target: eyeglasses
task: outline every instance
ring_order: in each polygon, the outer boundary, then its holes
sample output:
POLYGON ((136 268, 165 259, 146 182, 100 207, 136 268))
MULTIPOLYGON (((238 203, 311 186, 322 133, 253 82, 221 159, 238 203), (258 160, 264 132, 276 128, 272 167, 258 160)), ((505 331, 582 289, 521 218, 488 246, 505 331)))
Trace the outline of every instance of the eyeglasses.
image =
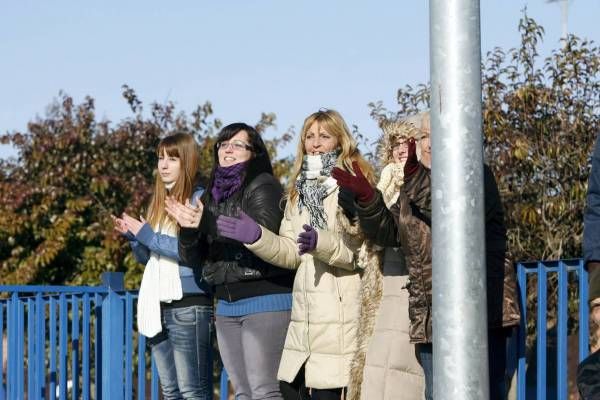
POLYGON ((242 141, 236 140, 229 142, 225 142, 227 141, 217 143, 217 149, 221 150, 221 149, 225 150, 229 148, 230 147, 234 150, 242 151, 243 150, 252 150, 252 146, 242 141))

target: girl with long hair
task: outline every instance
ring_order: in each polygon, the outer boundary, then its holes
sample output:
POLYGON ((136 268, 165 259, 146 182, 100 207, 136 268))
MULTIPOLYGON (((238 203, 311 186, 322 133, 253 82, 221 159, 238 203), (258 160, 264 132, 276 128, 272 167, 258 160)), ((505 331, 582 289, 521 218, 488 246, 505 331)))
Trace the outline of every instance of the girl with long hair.
POLYGON ((193 137, 186 133, 177 133, 160 140, 156 153, 158 159, 154 189, 146 217, 139 220, 125 213, 119 218, 113 216, 116 229, 129 240, 136 260, 146 265, 139 292, 137 318, 139 332, 148 338, 151 353, 157 367, 164 399, 212 399, 211 331, 212 315, 212 296, 209 287, 193 269, 181 261, 178 250, 178 228, 176 222, 166 213, 165 206, 167 197, 194 203, 203 190, 198 183, 199 149, 193 137))

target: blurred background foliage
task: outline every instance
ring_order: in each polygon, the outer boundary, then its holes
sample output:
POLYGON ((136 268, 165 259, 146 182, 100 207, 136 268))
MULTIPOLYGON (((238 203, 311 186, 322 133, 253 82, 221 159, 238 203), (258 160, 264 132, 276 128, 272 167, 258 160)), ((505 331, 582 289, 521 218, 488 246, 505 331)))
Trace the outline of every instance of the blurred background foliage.
MULTIPOLYGON (((113 230, 110 214, 118 215, 124 211, 134 216, 143 214, 153 187, 156 159, 155 150, 160 139, 176 131, 188 132, 196 138, 201 148, 201 170, 206 176, 212 165, 212 146, 222 123, 213 113, 212 105, 208 102, 197 107, 190 115, 177 111, 173 103, 151 105, 148 113, 132 88, 124 85, 122 93, 131 110, 131 116, 115 124, 96 119, 93 99, 89 97, 76 106, 71 97, 63 93, 50 105, 46 116, 29 123, 26 132, 8 133, 0 136, 0 143, 12 144, 17 151, 17 158, 0 161, 0 268, 4 284, 55 284, 92 285, 100 283, 100 273, 107 271, 125 271, 126 288, 138 288, 144 266, 137 263, 131 254, 128 243, 113 230)), ((291 163, 291 157, 278 157, 278 151, 293 138, 293 132, 286 132, 280 136, 265 140, 275 165, 275 174, 284 179, 291 163)), ((263 112, 255 126, 262 133, 275 125, 276 115, 263 112)))

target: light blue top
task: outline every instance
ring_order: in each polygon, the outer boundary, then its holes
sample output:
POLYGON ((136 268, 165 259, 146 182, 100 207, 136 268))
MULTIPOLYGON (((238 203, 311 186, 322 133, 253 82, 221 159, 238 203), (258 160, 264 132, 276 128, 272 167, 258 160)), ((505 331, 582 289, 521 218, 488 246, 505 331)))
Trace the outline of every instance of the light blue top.
MULTIPOLYGON (((129 241, 135 258, 139 262, 146 265, 152 252, 162 257, 166 257, 180 262, 178 250, 178 238, 168 235, 154 232, 149 224, 145 223, 135 237, 131 231, 124 235, 129 241)), ((182 284, 182 289, 184 294, 197 294, 202 293, 211 294, 210 286, 203 281, 198 285, 195 278, 193 269, 185 265, 179 264, 179 272, 182 284)), ((202 188, 193 193, 192 199, 197 199, 201 196, 204 190, 202 188)))
POLYGON ((216 309, 216 315, 223 316, 240 316, 265 312, 271 312, 291 310, 292 304, 292 293, 283 293, 281 294, 274 294, 252 297, 238 300, 233 302, 229 302, 225 300, 219 300, 216 309))

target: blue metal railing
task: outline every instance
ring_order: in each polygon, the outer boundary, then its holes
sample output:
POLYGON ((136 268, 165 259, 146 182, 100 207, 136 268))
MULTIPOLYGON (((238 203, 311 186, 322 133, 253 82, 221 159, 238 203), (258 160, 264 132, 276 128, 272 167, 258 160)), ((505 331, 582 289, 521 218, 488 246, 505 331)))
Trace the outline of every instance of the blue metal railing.
MULTIPOLYGON (((37 286, 0 286, 0 293, 8 297, 0 299, 0 330, 3 342, 7 341, 7 365, 4 371, 4 362, 0 363, 0 399, 102 399, 146 399, 146 386, 150 386, 150 399, 158 399, 158 380, 155 366, 147 380, 149 355, 146 351, 145 338, 141 335, 134 334, 133 318, 136 293, 123 291, 123 274, 110 273, 103 276, 104 286, 92 287, 37 286), (133 345, 137 339, 137 352, 133 345), (134 392, 134 378, 137 384, 134 392), (137 362, 137 372, 133 368, 137 362)), ((0 360, 4 361, 4 354, 0 347, 0 360)))
POLYGON ((547 261, 517 263, 517 273, 519 285, 522 314, 522 321, 519 328, 518 343, 517 387, 517 400, 539 399, 548 400, 554 399, 568 400, 568 340, 569 320, 575 320, 573 315, 569 315, 569 301, 578 308, 578 361, 583 360, 589 353, 589 316, 587 272, 584 268, 582 259, 569 260, 547 261), (535 287, 537 312, 535 327, 527 326, 527 300, 528 288, 533 277, 537 277, 537 283, 535 287), (535 331, 535 346, 529 353, 535 352, 535 358, 527 356, 527 334, 535 331), (548 323, 548 304, 555 301, 556 305, 556 319, 551 327, 548 323), (548 296, 548 279, 556 279, 556 292, 553 297, 548 296), (552 344, 548 339, 549 332, 552 336, 552 344), (547 366, 556 365, 556 371, 547 366), (551 348, 551 357, 547 356, 551 348), (534 373, 530 370, 535 366, 534 373), (547 374, 550 368, 551 375, 547 374))
MULTIPOLYGON (((7 356, 7 368, 0 362, 0 399, 62 399, 71 398, 94 399, 147 399, 147 393, 152 400, 158 399, 158 380, 155 366, 151 363, 144 336, 136 334, 133 322, 137 293, 124 291, 122 274, 109 273, 103 276, 104 285, 97 287, 31 286, 0 286, 0 294, 8 297, 0 299, 0 330, 3 341, 7 340, 7 355, 0 345, 0 360, 7 356), (147 379, 149 363, 152 372, 147 379)), ((562 261, 519 263, 517 269, 523 315, 516 342, 518 347, 517 372, 517 400, 546 399, 568 400, 567 368, 569 321, 574 315, 569 316, 569 301, 577 306, 578 326, 578 359, 582 361, 589 353, 588 295, 587 276, 582 260, 560 260, 562 261), (527 326, 527 309, 526 305, 528 289, 537 293, 535 326, 527 326), (526 335, 535 332, 535 357, 528 356, 526 335), (547 320, 549 303, 556 304, 556 324, 550 327, 547 320), (556 279, 555 299, 548 296, 548 279, 556 279), (549 337, 555 339, 556 356, 548 353, 549 337), (556 363, 556 371, 546 372, 548 363, 556 363), (535 286, 531 283, 534 277, 538 277, 535 286)), ((228 392, 227 374, 223 370, 220 383, 221 399, 226 399, 228 392)))

